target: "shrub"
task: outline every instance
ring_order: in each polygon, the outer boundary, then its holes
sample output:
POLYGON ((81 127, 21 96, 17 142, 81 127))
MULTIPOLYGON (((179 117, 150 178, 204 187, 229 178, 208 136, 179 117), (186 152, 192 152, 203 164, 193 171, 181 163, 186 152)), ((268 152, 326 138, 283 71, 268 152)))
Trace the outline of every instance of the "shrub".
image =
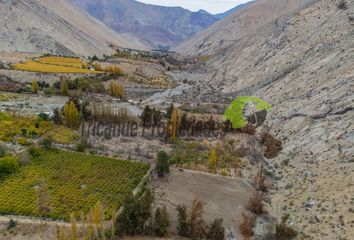
POLYGON ((166 208, 165 206, 161 208, 157 208, 155 211, 154 228, 154 232, 156 236, 161 237, 165 236, 166 235, 168 231, 168 227, 170 226, 170 222, 168 213, 166 208))
POLYGON ((4 156, 5 156, 6 152, 6 151, 5 147, 4 147, 0 145, 0 158, 4 156))
POLYGON ((0 159, 0 178, 4 177, 17 171, 19 168, 18 158, 14 156, 5 156, 1 158, 0 159))
POLYGON ((193 239, 197 239, 197 240, 205 238, 206 234, 206 223, 203 219, 202 217, 204 204, 201 200, 195 199, 192 206, 189 222, 191 233, 190 238, 193 239))
POLYGON ((187 220, 187 207, 184 205, 179 205, 178 207, 177 205, 178 217, 178 227, 177 225, 178 234, 183 237, 188 237, 190 236, 190 232, 187 220))
POLYGON ((163 151, 159 151, 157 155, 157 158, 156 171, 159 177, 166 177, 164 176, 170 172, 169 166, 170 168, 169 158, 170 158, 168 154, 167 153, 163 151))
POLYGON ((265 175, 265 173, 263 161, 260 166, 257 174, 254 179, 255 186, 258 191, 266 192, 269 186, 269 184, 265 175))
POLYGON ((252 195, 249 200, 249 202, 247 206, 248 210, 249 210, 253 213, 257 215, 261 215, 261 214, 265 213, 265 212, 262 200, 262 194, 260 192, 254 191, 252 195))
POLYGON ((224 240, 224 237, 225 229, 223 226, 223 219, 215 219, 208 227, 207 239, 212 240, 224 240))
POLYGON ((282 142, 276 139, 268 132, 264 132, 261 134, 261 138, 260 142, 266 147, 265 153, 265 157, 269 158, 273 158, 277 156, 277 155, 282 149, 282 142))
POLYGON ((32 146, 28 148, 28 152, 31 157, 37 157, 41 156, 43 152, 41 148, 33 146, 32 146))
POLYGON ((17 223, 15 220, 11 219, 10 220, 8 224, 7 229, 8 231, 16 227, 17 223))
POLYGON ((343 0, 342 0, 338 3, 337 7, 342 10, 344 10, 348 9, 347 2, 343 0))
POLYGON ((85 150, 85 145, 81 143, 78 143, 76 146, 76 150, 79 152, 84 152, 85 150))
POLYGON ((47 150, 52 148, 53 142, 52 138, 50 137, 49 137, 42 139, 42 141, 40 143, 40 144, 44 149, 48 149, 47 150))
POLYGON ((256 216, 250 213, 243 213, 243 220, 241 224, 239 225, 240 233, 244 236, 248 238, 254 235, 253 229, 255 225, 256 217, 256 216))
POLYGON ((23 137, 19 137, 17 140, 17 141, 20 145, 25 146, 29 145, 27 138, 23 137))
POLYGON ((283 216, 282 219, 281 223, 276 226, 276 239, 279 240, 289 240, 294 238, 298 235, 297 231, 287 225, 286 223, 290 216, 291 215, 287 214, 283 216))

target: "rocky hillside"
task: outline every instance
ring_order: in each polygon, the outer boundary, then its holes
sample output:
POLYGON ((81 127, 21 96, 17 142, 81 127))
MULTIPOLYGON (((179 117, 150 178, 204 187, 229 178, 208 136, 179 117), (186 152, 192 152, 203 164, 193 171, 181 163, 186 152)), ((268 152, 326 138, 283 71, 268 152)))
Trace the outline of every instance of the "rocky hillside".
POLYGON ((65 0, 0 0, 0 51, 11 52, 22 52, 47 53, 71 55, 75 54, 82 55, 91 55, 95 54, 100 55, 112 52, 111 45, 123 47, 138 48, 146 48, 139 41, 120 35, 83 11, 65 0))
POLYGON ((70 0, 83 9, 84 9, 90 14, 120 33, 127 34, 135 37, 152 47, 165 46, 173 46, 215 23, 219 18, 204 11, 192 12, 180 7, 169 7, 157 6, 143 3, 132 0, 70 0))
POLYGON ((249 3, 245 5, 241 5, 241 9, 232 14, 199 34, 197 36, 192 38, 177 46, 175 50, 184 54, 194 55, 197 54, 206 54, 214 52, 219 49, 222 49, 236 43, 241 38, 252 33, 257 29, 274 20, 295 11, 305 5, 305 4, 311 0, 257 0, 249 3))
POLYGON ((272 104, 273 108, 267 118, 267 124, 275 136, 283 141, 283 149, 280 155, 274 159, 269 160, 274 169, 275 190, 272 194, 271 213, 279 218, 289 212, 291 223, 294 227, 308 235, 310 239, 351 239, 354 234, 354 182, 354 57, 354 2, 337 0, 301 1, 259 0, 240 13, 233 14, 179 48, 184 53, 199 53, 210 57, 203 68, 204 75, 196 88, 185 97, 191 96, 191 101, 198 101, 197 96, 205 101, 219 92, 219 96, 229 96, 229 101, 240 95, 255 95, 263 98, 272 104))

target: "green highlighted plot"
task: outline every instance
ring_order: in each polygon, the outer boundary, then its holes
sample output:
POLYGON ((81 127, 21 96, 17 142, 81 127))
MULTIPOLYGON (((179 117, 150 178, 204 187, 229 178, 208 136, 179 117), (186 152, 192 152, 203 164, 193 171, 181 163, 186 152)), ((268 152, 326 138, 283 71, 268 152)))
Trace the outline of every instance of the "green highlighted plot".
POLYGON ((267 111, 271 109, 271 105, 263 100, 257 97, 253 96, 240 96, 229 105, 224 114, 224 120, 228 120, 232 123, 232 127, 236 129, 245 127, 248 123, 246 119, 245 119, 243 115, 243 111, 247 103, 253 102, 257 104, 256 109, 260 111, 264 110, 268 110, 267 111))

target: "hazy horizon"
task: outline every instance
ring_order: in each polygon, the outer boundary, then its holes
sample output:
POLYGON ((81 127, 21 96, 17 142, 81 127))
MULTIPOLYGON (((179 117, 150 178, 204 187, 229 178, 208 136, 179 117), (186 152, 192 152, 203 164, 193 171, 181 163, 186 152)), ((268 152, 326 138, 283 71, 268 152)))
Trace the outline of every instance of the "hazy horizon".
POLYGON ((252 1, 250 0, 137 0, 137 1, 150 4, 165 6, 179 6, 188 9, 192 11, 197 11, 201 9, 205 10, 213 14, 222 13, 231 9, 237 6, 238 5, 248 2, 252 1))

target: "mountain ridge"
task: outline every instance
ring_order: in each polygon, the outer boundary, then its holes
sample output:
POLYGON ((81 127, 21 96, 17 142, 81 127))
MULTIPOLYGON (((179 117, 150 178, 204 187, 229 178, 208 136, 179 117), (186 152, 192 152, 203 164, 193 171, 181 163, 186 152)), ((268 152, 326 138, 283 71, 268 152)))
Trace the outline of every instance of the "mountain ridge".
POLYGON ((100 1, 90 0, 72 0, 72 2, 93 16, 121 34, 126 34, 138 39, 153 48, 160 46, 174 46, 212 25, 223 17, 237 10, 242 9, 243 5, 235 8, 221 15, 213 15, 202 9, 196 12, 191 11, 180 7, 170 7, 148 4, 132 0, 104 0, 100 1))
POLYGON ((70 3, 69 1, 63 0, 53 1, 55 0, 32 0, 28 1, 20 0, 16 1, 10 0, 2 0, 0 3, 0 12, 2 17, 0 20, 0 51, 9 52, 29 52, 43 54, 48 53, 62 55, 100 55, 113 53, 114 49, 109 45, 116 46, 142 49, 146 49, 145 45, 135 39, 121 35, 117 33, 70 3))

